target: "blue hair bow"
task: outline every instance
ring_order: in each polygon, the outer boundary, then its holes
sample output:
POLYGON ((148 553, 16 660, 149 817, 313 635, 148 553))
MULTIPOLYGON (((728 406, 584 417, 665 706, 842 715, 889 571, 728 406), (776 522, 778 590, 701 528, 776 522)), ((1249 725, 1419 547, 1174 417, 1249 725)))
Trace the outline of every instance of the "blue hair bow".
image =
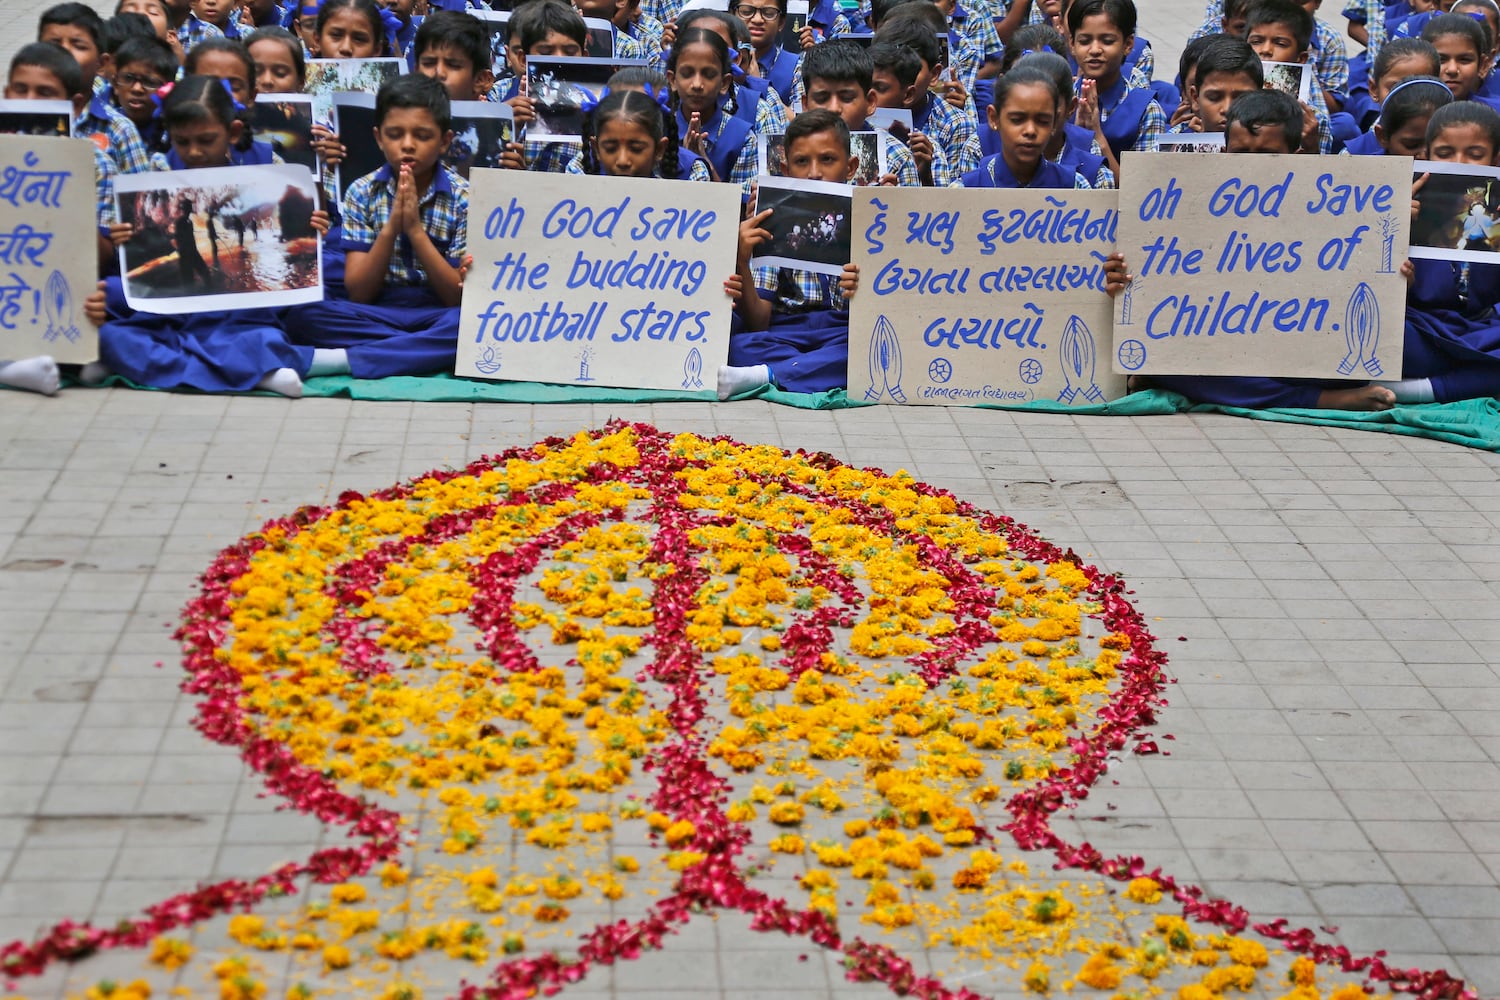
POLYGON ((246 107, 235 98, 232 87, 229 80, 220 78, 220 82, 232 105, 236 114, 242 113, 246 107))
POLYGON ((601 102, 609 95, 610 91, 606 85, 597 96, 586 90, 584 91, 584 95, 580 100, 580 110, 585 114, 591 115, 601 102))
POLYGON ((663 86, 659 91, 649 82, 643 83, 643 92, 654 100, 664 112, 670 110, 670 100, 669 87, 663 86))
POLYGON ((400 33, 404 26, 400 16, 389 8, 381 7, 380 12, 382 21, 384 25, 387 40, 393 51, 397 48, 400 33))

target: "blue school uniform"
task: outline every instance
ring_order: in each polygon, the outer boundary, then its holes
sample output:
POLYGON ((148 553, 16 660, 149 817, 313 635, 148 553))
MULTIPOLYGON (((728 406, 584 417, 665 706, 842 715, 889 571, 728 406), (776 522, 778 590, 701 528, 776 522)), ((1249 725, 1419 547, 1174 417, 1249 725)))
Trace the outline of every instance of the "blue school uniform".
POLYGON ((1414 260, 1415 277, 1408 296, 1402 377, 1430 379, 1436 402, 1446 402, 1496 395, 1500 390, 1500 320, 1494 308, 1500 297, 1500 266, 1428 260, 1414 260))
POLYGON ((801 60, 801 53, 792 51, 775 44, 765 58, 757 58, 764 79, 780 96, 783 102, 788 104, 792 103, 797 70, 801 60))
POLYGON ((1030 184, 1022 185, 1006 165, 1003 155, 996 153, 985 158, 977 169, 966 174, 958 182, 964 188, 1063 188, 1072 189, 1078 186, 1079 177, 1077 173, 1049 160, 1042 159, 1030 184))
MULTIPOLYGON (((312 347, 346 349, 352 376, 359 378, 379 378, 394 375, 420 375, 454 371, 460 310, 443 304, 434 293, 407 237, 398 235, 388 266, 383 290, 375 303, 358 303, 345 299, 330 299, 288 309, 286 325, 296 342, 312 347)), ((420 202, 420 213, 427 235, 452 266, 459 267, 467 247, 468 183, 441 163, 420 202)), ((389 164, 350 184, 344 200, 341 241, 344 252, 368 252, 389 218, 394 201, 396 177, 389 164)))
MULTIPOLYGON (((707 159, 720 180, 730 179, 735 164, 746 147, 746 142, 753 130, 753 123, 734 115, 725 115, 722 103, 707 122, 700 121, 700 126, 706 137, 704 145, 707 159)), ((679 140, 685 142, 689 126, 689 120, 680 109, 676 113, 679 130, 679 140)))
MULTIPOLYGON (((1156 142, 1166 129, 1166 116, 1149 88, 1131 88, 1127 78, 1123 73, 1113 86, 1098 93, 1102 132, 1117 157, 1125 150, 1153 151, 1156 147, 1156 142)), ((1082 78, 1075 84, 1075 91, 1082 78)))
MULTIPOLYGON (((312 349, 292 344, 272 309, 243 309, 176 315, 162 315, 132 311, 126 303, 120 277, 106 278, 106 322, 100 329, 100 358, 109 369, 142 385, 165 389, 190 388, 208 392, 241 392, 253 389, 262 378, 278 369, 289 367, 304 377, 312 361, 312 349)), ((255 143, 250 150, 231 150, 230 166, 253 165, 275 162, 274 153, 266 143, 255 143)), ((154 160, 157 169, 186 169, 174 150, 154 160)), ((189 252, 202 263, 201 256, 195 248, 189 252)))
POLYGON ((728 364, 735 366, 767 365, 777 386, 793 392, 824 392, 847 385, 849 314, 836 277, 787 268, 760 268, 756 270, 757 294, 774 305, 769 328, 763 331, 745 331, 738 311, 733 315, 728 364))
POLYGON ((1344 151, 1352 155, 1379 156, 1385 154, 1385 150, 1379 143, 1374 133, 1369 131, 1344 144, 1344 151))

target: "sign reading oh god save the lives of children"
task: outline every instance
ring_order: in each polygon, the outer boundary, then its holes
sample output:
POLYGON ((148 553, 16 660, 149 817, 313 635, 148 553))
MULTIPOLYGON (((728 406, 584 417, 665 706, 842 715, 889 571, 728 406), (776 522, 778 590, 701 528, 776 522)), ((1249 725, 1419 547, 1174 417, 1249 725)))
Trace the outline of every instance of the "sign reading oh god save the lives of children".
POLYGON ((1134 280, 1115 300, 1113 368, 1121 373, 1372 379, 1401 377, 1406 286, 1399 270, 1406 256, 1410 216, 1411 160, 1403 157, 1127 153, 1121 167, 1119 246, 1134 280))
POLYGON ((468 250, 475 260, 464 285, 456 370, 457 375, 493 379, 714 392, 718 367, 727 362, 732 303, 722 287, 734 270, 740 194, 736 186, 478 169, 471 176, 468 250))
POLYGON ((860 287, 851 304, 848 397, 890 403, 965 405, 1051 400, 1073 406, 1101 403, 1125 394, 1125 378, 1111 374, 1108 352, 1111 304, 1104 291, 1104 264, 1114 248, 1118 218, 1116 191, 897 188, 873 187, 854 189, 852 258, 860 266, 860 287))

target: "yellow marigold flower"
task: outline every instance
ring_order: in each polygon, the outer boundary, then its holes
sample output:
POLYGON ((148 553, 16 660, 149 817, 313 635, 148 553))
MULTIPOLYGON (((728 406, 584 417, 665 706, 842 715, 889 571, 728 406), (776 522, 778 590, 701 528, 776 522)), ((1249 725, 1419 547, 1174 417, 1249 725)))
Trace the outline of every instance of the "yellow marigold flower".
POLYGON ((241 944, 253 944, 265 933, 265 925, 264 918, 253 914, 239 914, 230 919, 228 927, 228 935, 241 944))
POLYGON ((1350 983, 1340 987, 1330 994, 1328 1000, 1363 1000, 1366 994, 1363 988, 1357 984, 1350 983))
POLYGON ((620 871, 628 873, 633 873, 639 871, 640 865, 638 860, 630 856, 618 855, 613 858, 614 868, 620 871))
POLYGON ((1214 993, 1222 993, 1231 987, 1247 992, 1254 987, 1256 974, 1253 968, 1244 965, 1235 964, 1220 968, 1214 968, 1203 977, 1203 984, 1214 993))
POLYGON ((321 947, 322 939, 312 932, 306 931, 299 931, 292 936, 290 944, 293 949, 307 951, 321 947))
POLYGON ((406 932, 396 932, 385 935, 375 946, 375 952, 383 957, 398 961, 403 961, 413 956, 418 950, 417 943, 406 932))
POLYGON ((219 980, 219 988, 220 1000, 261 1000, 266 994, 266 987, 264 983, 246 974, 219 980))
POLYGON ((845 835, 851 838, 856 838, 863 837, 868 831, 870 827, 868 822, 861 819, 846 821, 843 826, 843 831, 845 835))
POLYGON ((380 1000, 421 1000, 422 992, 419 988, 409 983, 399 982, 388 985, 380 995, 380 1000))
POLYGON ((194 951, 193 946, 186 941, 179 939, 159 937, 152 942, 148 958, 152 962, 170 971, 179 968, 192 958, 194 951))
POLYGON ((342 945, 326 945, 322 952, 322 960, 326 970, 337 970, 346 968, 352 963, 352 957, 348 948, 342 945))
POLYGON ((1316 985, 1316 964, 1308 956, 1299 956, 1292 963, 1288 971, 1288 979, 1295 985, 1301 987, 1311 987, 1316 985))
POLYGON ((1219 962, 1222 956, 1218 951, 1211 948, 1195 950, 1191 956, 1193 964, 1201 966, 1214 966, 1219 962))
POLYGON ((548 878, 543 880, 541 886, 543 893, 553 899, 563 900, 575 898, 582 893, 583 883, 563 875, 548 878))
POLYGON ((105 980, 87 989, 85 995, 88 1000, 147 1000, 152 994, 152 989, 149 983, 143 980, 136 980, 126 984, 105 980))
POLYGON ((646 817, 648 825, 654 830, 659 831, 664 831, 673 824, 671 818, 660 812, 652 812, 646 817))
POLYGON ((1138 877, 1130 881, 1124 891, 1126 898, 1142 904, 1153 904, 1159 902, 1162 897, 1162 888, 1154 879, 1147 877, 1138 877))
POLYGON ((588 813, 579 818, 581 827, 586 833, 594 833, 613 829, 612 819, 605 813, 588 813))
POLYGON ((792 826, 800 824, 804 818, 805 814, 804 807, 799 803, 791 801, 780 801, 771 806, 768 816, 771 821, 779 825, 792 826))
POLYGON ((332 887, 330 895, 334 903, 345 904, 357 903, 364 901, 367 895, 366 889, 362 884, 354 883, 342 883, 332 887))
POLYGON ((673 823, 665 829, 664 834, 666 841, 669 845, 678 846, 691 840, 696 835, 696 828, 693 823, 687 820, 680 820, 673 823))
POLYGON ((670 870, 680 872, 705 860, 707 855, 701 852, 689 851, 677 851, 668 853, 665 860, 670 870))
POLYGON ((1205 986, 1199 983, 1185 985, 1179 989, 1176 1000, 1217 1000, 1216 995, 1205 986))
POLYGON ((1258 941, 1242 938, 1236 938, 1229 943, 1229 955, 1232 962, 1255 968, 1261 968, 1269 963, 1269 955, 1266 948, 1258 941))
POLYGON ((1026 970, 1023 981, 1026 990, 1044 994, 1050 992, 1050 969, 1046 964, 1038 960, 1031 963, 1026 970))
POLYGON ((730 806, 726 813, 726 818, 732 822, 747 822, 756 818, 756 812, 753 804, 748 801, 741 801, 730 806))
POLYGON ((1123 978, 1123 970, 1112 962, 1106 954, 1096 952, 1085 963, 1078 973, 1078 980, 1091 988, 1099 990, 1113 990, 1118 988, 1123 978))
POLYGON ((409 874, 405 868, 393 862, 388 862, 380 869, 381 884, 386 887, 392 887, 405 884, 408 879, 409 874))

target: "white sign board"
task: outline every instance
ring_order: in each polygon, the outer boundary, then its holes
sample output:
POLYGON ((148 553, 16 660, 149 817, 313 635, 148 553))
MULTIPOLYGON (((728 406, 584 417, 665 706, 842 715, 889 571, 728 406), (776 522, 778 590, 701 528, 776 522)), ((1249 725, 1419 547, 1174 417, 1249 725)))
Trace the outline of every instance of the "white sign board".
POLYGON ((732 305, 722 286, 734 270, 740 207, 738 187, 645 179, 475 169, 471 175, 469 250, 475 260, 464 286, 456 374, 467 377, 636 388, 714 390, 718 367, 727 362, 732 305))
POLYGON ((851 305, 848 397, 888 403, 963 405, 1051 400, 1073 405, 1098 404, 1125 394, 1125 378, 1112 375, 1108 358, 1111 304, 1104 290, 1104 263, 1114 247, 1118 217, 1115 191, 888 188, 854 188, 852 260, 860 266, 860 287, 851 305))
POLYGON ((97 329, 84 317, 83 304, 97 282, 96 171, 92 144, 83 139, 0 136, 0 359, 17 359, 46 354, 61 363, 87 363, 98 358, 97 329))
POLYGON ((1279 154, 1241 155, 1178 153, 1163 161, 1160 154, 1127 154, 1121 171, 1119 246, 1134 280, 1117 298, 1112 356, 1116 372, 1349 379, 1400 378, 1406 287, 1399 271, 1406 254, 1410 221, 1411 159, 1404 157, 1320 157, 1279 154))

